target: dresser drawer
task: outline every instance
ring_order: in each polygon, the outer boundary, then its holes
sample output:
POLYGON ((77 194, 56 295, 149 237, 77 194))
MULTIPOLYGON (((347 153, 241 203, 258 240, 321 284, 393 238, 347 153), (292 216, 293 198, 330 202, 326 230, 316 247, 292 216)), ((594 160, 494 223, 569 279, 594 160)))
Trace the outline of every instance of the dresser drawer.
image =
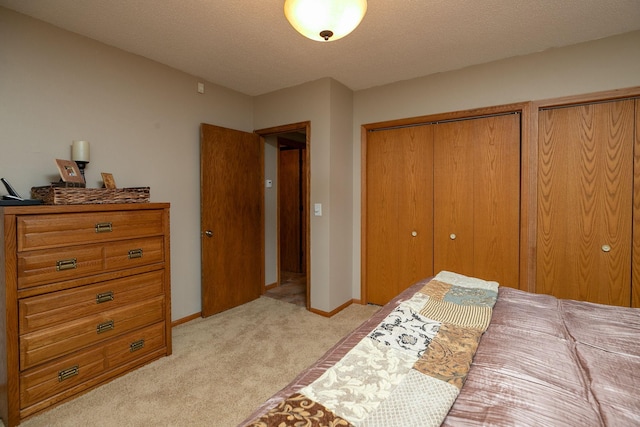
POLYGON ((26 334, 20 336, 19 342, 20 352, 20 369, 25 370, 45 362, 86 347, 144 326, 158 322, 164 319, 165 303, 164 296, 159 296, 151 299, 117 308, 93 315, 26 334))
POLYGON ((164 261, 164 249, 163 247, 164 241, 162 237, 152 237, 143 239, 129 240, 118 242, 111 242, 105 246, 105 270, 109 270, 108 271, 157 263, 164 261))
POLYGON ((142 210, 137 211, 103 212, 32 215, 17 216, 17 222, 18 240, 17 238, 18 251, 32 250, 86 244, 154 235, 159 235, 163 233, 163 210, 142 210))
POLYGON ((53 283, 66 280, 84 277, 98 273, 156 263, 164 261, 163 237, 152 237, 147 238, 110 242, 101 244, 82 246, 73 246, 57 249, 50 249, 18 253, 18 288, 22 289, 48 283, 53 283))
POLYGON ((73 387, 79 385, 103 372, 105 368, 104 348, 98 347, 91 350, 75 354, 71 357, 65 358, 27 372, 20 375, 20 407, 23 409, 35 403, 73 387))
POLYGON ((104 251, 102 246, 94 245, 92 246, 75 246, 57 250, 43 250, 18 254, 18 289, 26 288, 43 284, 87 276, 99 273, 103 270, 104 251))
POLYGON ((20 389, 20 407, 23 409, 64 391, 77 386, 109 370, 164 347, 164 323, 160 323, 135 331, 109 341, 104 344, 49 363, 21 374, 20 389))
POLYGON ((151 272, 67 290, 55 292, 19 300, 19 331, 21 335, 75 320, 83 317, 151 298, 163 294, 164 276, 164 269, 151 272))
POLYGON ((108 368, 116 367, 139 358, 144 355, 161 348, 165 346, 165 323, 159 323, 150 327, 128 334, 123 337, 114 339, 105 345, 105 354, 108 368))

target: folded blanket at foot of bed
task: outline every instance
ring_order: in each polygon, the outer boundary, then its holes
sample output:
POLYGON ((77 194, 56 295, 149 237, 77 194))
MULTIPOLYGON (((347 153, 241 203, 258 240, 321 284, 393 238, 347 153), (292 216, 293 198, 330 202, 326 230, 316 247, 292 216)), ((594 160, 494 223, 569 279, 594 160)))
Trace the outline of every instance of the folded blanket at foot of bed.
POLYGON ((490 322, 498 291, 498 284, 449 272, 440 272, 409 299, 401 302, 335 364, 324 371, 320 377, 273 406, 270 410, 248 424, 252 426, 279 426, 302 425, 401 427, 412 426, 439 426, 452 406, 464 383, 480 339, 490 322))

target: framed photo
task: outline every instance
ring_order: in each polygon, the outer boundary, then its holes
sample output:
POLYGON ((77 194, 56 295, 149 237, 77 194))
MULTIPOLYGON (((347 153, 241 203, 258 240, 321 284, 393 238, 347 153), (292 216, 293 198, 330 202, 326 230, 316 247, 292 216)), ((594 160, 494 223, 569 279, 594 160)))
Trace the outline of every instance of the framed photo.
POLYGON ((103 172, 101 173, 104 185, 104 188, 111 189, 115 189, 117 188, 112 174, 110 173, 105 173, 103 172))
POLYGON ((78 165, 73 161, 69 160, 56 159, 56 163, 62 180, 63 182, 80 183, 85 183, 85 180, 79 169, 78 165))

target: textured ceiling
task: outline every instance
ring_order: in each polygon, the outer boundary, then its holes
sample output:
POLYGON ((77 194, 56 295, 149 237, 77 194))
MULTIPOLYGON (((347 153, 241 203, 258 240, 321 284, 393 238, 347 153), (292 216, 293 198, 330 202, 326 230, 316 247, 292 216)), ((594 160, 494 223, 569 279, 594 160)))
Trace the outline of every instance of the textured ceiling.
POLYGON ((640 0, 369 0, 367 13, 359 27, 349 37, 329 43, 311 41, 298 34, 288 23, 283 13, 283 0, 0 0, 0 5, 130 52, 152 59, 188 73, 249 95, 257 95, 325 77, 332 77, 354 90, 358 90, 495 60, 606 37, 640 29, 640 0))

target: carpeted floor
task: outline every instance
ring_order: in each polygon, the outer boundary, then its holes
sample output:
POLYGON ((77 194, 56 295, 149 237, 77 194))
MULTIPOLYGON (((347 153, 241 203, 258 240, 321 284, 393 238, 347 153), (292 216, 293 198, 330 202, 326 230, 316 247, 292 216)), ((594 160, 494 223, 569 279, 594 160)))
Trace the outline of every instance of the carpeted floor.
POLYGON ((270 298, 262 297, 252 302, 206 319, 197 319, 173 329, 173 355, 156 361, 69 402, 24 422, 24 427, 111 426, 234 426, 243 420, 268 397, 279 390, 341 338, 378 310, 376 306, 352 305, 330 319, 312 313, 299 306, 270 298))

